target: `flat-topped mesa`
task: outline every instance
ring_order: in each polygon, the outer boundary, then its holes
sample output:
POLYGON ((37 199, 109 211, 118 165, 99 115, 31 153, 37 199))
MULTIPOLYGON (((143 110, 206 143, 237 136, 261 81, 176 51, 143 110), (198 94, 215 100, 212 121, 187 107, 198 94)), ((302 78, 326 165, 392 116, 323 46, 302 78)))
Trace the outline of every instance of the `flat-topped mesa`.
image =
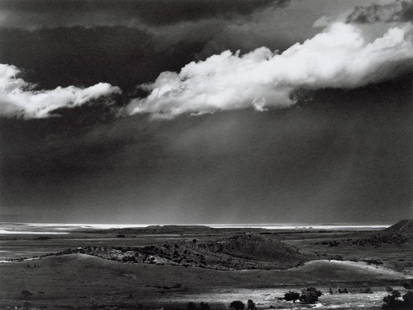
POLYGON ((141 230, 144 231, 148 233, 178 233, 208 231, 214 231, 215 229, 206 225, 150 225, 146 227, 141 230))
POLYGON ((413 235, 413 219, 404 219, 389 227, 385 229, 386 232, 395 233, 406 235, 413 235))
POLYGON ((201 233, 203 232, 208 233, 212 233, 216 231, 216 229, 205 225, 148 225, 150 226, 138 227, 124 227, 120 228, 98 229, 81 229, 76 232, 83 233, 91 233, 106 234, 110 233, 115 234, 168 234, 182 234, 201 233))

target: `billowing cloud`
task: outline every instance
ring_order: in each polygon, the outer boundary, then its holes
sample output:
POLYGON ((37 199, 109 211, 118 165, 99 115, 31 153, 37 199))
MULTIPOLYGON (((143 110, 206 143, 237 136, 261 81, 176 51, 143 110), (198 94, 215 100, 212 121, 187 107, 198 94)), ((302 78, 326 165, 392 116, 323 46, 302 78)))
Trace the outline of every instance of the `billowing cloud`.
MULTIPOLYGON (((192 60, 201 60, 228 49, 234 51, 239 49, 244 53, 265 45, 272 50, 284 50, 293 44, 314 36, 320 30, 310 27, 321 14, 331 16, 348 9, 349 4, 339 0, 281 1, 258 2, 250 1, 250 10, 238 8, 238 1, 221 1, 215 5, 220 13, 211 15, 207 2, 203 2, 203 12, 197 12, 199 19, 189 13, 178 18, 168 16, 169 6, 180 6, 180 11, 185 9, 184 2, 169 1, 163 6, 160 0, 151 1, 154 10, 156 2, 162 10, 157 16, 161 20, 159 24, 137 22, 139 13, 146 17, 151 15, 144 10, 151 10, 146 6, 140 10, 131 8, 141 0, 131 1, 129 8, 126 1, 104 0, 97 4, 93 1, 27 0, 0 0, 0 63, 12 64, 24 70, 26 80, 37 84, 44 89, 52 89, 58 86, 81 85, 92 85, 102 81, 121 87, 124 93, 132 92, 138 84, 154 81, 162 71, 177 71, 192 60), (234 9, 230 9, 232 2, 234 9)), ((352 0, 352 4, 368 4, 371 0, 352 0)))
POLYGON ((346 21, 349 23, 365 23, 388 22, 404 22, 413 21, 413 0, 406 0, 400 1, 396 0, 389 3, 381 4, 374 4, 366 6, 356 6, 352 12, 348 15, 346 21))
POLYGON ((21 0, 17 1, 11 0, 0 0, 0 26, 7 27, 30 28, 67 26, 79 25, 84 26, 106 26, 111 25, 138 26, 143 24, 156 26, 172 24, 184 21, 194 21, 214 17, 230 18, 234 16, 247 15, 257 9, 270 5, 279 6, 289 2, 290 0, 179 0, 172 1, 168 0, 67 0, 63 1, 53 0, 21 0))
POLYGON ((51 116, 55 110, 63 108, 71 108, 80 106, 89 103, 94 100, 114 94, 120 93, 120 89, 107 83, 99 83, 86 88, 81 88, 73 86, 65 87, 58 87, 52 90, 36 90, 34 85, 17 76, 20 72, 18 68, 14 66, 5 64, 0 64, 0 116, 5 117, 42 118, 51 116))
POLYGON ((269 107, 283 107, 293 104, 292 93, 299 88, 354 88, 391 77, 408 68, 405 62, 413 59, 412 25, 406 25, 389 29, 384 35, 370 42, 356 26, 343 23, 335 23, 325 30, 302 43, 297 43, 280 54, 263 47, 242 55, 238 52, 234 53, 227 51, 212 56, 203 61, 189 63, 178 72, 164 72, 152 83, 141 86, 150 93, 147 97, 133 100, 128 107, 128 113, 149 113, 156 117, 164 117, 169 118, 184 113, 202 114, 222 110, 241 109, 251 107, 261 111, 269 107))

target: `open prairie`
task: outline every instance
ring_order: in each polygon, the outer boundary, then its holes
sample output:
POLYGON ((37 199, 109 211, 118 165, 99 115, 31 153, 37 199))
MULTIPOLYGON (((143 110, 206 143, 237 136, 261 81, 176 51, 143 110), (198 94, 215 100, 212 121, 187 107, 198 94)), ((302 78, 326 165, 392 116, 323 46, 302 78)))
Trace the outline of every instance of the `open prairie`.
POLYGON ((411 283, 413 276, 413 244, 410 233, 398 228, 366 230, 292 229, 276 230, 256 228, 213 228, 201 226, 161 226, 163 227, 70 230, 65 234, 8 234, 1 237, 2 262, 0 266, 0 307, 7 309, 21 308, 44 309, 149 309, 162 307, 166 309, 186 309, 189 302, 199 303, 203 302, 215 309, 226 309, 232 300, 254 300, 258 308, 301 309, 310 306, 284 301, 284 294, 291 290, 299 292, 308 287, 317 287, 323 294, 316 305, 323 309, 380 309, 383 297, 387 295, 386 288, 393 287, 404 293, 411 283))

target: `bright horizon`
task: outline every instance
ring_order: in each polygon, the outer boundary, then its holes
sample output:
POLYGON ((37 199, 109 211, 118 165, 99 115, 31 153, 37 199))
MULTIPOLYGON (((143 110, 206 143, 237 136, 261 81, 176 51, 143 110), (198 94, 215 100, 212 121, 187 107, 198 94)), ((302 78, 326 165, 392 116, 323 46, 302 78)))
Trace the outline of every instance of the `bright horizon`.
POLYGON ((349 228, 358 229, 369 228, 378 229, 390 227, 393 223, 331 223, 207 223, 183 224, 153 223, 141 224, 125 223, 121 224, 115 223, 33 223, 25 223, 21 222, 17 223, 9 222, 0 222, 0 227, 6 228, 0 230, 0 234, 3 231, 13 231, 18 228, 32 228, 36 229, 49 228, 53 228, 57 230, 69 230, 77 228, 109 229, 126 228, 142 228, 154 226, 204 226, 214 228, 249 228, 278 229, 334 229, 349 228))

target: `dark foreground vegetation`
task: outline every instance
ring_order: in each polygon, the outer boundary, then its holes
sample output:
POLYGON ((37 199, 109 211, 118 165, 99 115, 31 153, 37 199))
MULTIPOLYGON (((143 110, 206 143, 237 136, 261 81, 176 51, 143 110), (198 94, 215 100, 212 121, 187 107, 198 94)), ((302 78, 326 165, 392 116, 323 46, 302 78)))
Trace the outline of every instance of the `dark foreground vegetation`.
POLYGON ((402 296, 400 292, 396 290, 393 290, 390 294, 383 299, 383 304, 382 309, 385 310, 412 310, 413 308, 413 291, 409 291, 405 294, 402 296))

